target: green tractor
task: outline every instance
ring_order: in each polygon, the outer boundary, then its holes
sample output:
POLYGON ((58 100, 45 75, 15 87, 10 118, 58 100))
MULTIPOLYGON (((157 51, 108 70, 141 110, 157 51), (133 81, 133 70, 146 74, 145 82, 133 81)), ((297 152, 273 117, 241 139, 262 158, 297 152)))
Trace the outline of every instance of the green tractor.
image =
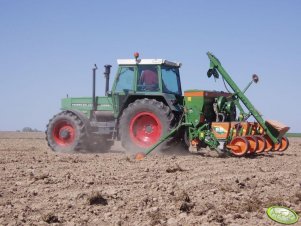
POLYGON ((196 153, 207 147, 221 153, 230 153, 237 156, 273 150, 283 151, 288 147, 289 143, 285 135, 289 127, 274 121, 264 121, 259 113, 244 94, 251 84, 258 81, 258 76, 254 74, 252 80, 242 92, 224 69, 218 59, 210 53, 206 53, 211 61, 207 76, 217 78, 221 75, 232 89, 234 93, 199 90, 188 90, 182 93, 179 69, 182 64, 162 59, 139 59, 139 53, 134 53, 135 58, 118 60, 118 68, 116 77, 110 92, 109 89, 110 65, 106 65, 104 74, 106 79, 105 96, 95 96, 96 66, 93 69, 93 88, 92 97, 68 98, 62 99, 61 112, 52 118, 47 126, 46 137, 49 146, 53 151, 62 152, 75 152, 93 149, 109 149, 114 140, 120 140, 123 147, 128 151, 148 154, 154 150, 162 150, 168 147, 174 141, 183 141, 190 152, 196 153), (255 118, 254 122, 246 121, 251 115, 255 118), (250 112, 245 112, 241 102, 245 107, 250 112))

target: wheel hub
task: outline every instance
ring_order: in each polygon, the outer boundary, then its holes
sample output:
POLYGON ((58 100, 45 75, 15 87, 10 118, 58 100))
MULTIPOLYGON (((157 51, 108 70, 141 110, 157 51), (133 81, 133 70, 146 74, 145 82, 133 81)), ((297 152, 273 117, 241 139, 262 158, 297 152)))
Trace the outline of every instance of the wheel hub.
POLYGON ((64 128, 60 130, 59 134, 60 138, 64 139, 68 139, 70 136, 70 131, 64 128))
POLYGON ((147 134, 151 134, 153 131, 153 126, 149 124, 149 125, 146 126, 145 129, 144 129, 147 134))

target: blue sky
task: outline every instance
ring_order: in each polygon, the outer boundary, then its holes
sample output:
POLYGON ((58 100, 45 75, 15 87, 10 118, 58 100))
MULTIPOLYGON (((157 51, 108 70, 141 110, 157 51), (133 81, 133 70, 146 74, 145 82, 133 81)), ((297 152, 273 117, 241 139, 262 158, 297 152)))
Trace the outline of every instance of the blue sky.
POLYGON ((301 81, 299 66, 301 62, 301 0, 263 0, 241 1, 237 0, 219 1, 175 1, 138 1, 134 0, 122 1, 112 0, 108 1, 84 0, 62 1, 56 0, 48 1, 28 0, 24 1, 8 0, 0 0, 0 101, 1 105, 0 118, 0 130, 19 130, 27 126, 43 130, 51 117, 60 111, 60 98, 67 96, 91 96, 91 69, 95 62, 98 66, 97 94, 102 96, 104 91, 103 64, 112 64, 111 85, 116 71, 116 58, 132 58, 134 52, 139 51, 141 58, 162 58, 182 62, 181 75, 183 89, 225 90, 221 79, 216 81, 205 76, 210 63, 206 55, 207 50, 213 52, 220 60, 233 79, 242 88, 249 82, 252 74, 257 72, 261 81, 249 89, 247 95, 255 106, 263 115, 265 119, 274 119, 291 126, 291 132, 301 132, 300 108, 299 104, 301 81))

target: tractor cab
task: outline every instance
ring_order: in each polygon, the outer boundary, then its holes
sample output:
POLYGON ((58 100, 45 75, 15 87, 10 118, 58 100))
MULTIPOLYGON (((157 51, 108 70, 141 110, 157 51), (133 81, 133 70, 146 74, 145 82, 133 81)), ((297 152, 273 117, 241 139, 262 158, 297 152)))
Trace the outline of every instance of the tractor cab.
POLYGON ((112 96, 114 112, 116 119, 122 112, 122 110, 135 100, 138 99, 149 97, 156 99, 165 103, 174 111, 178 111, 177 107, 171 103, 182 103, 182 93, 179 69, 182 64, 162 59, 138 59, 139 55, 135 55, 135 59, 117 59, 118 67, 116 76, 109 96, 112 96))
POLYGON ((119 59, 117 61, 119 66, 117 74, 112 90, 113 93, 125 93, 129 92, 134 93, 164 93, 178 95, 182 95, 181 85, 179 71, 180 63, 176 63, 169 61, 161 59, 119 59))

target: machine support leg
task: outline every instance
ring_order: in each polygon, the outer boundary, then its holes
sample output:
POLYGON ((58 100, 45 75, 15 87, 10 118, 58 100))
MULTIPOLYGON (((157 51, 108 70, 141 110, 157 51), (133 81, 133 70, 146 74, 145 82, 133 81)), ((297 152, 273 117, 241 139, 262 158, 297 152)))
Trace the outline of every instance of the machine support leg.
POLYGON ((144 153, 147 155, 151 153, 151 152, 163 142, 170 137, 181 127, 188 124, 189 125, 191 124, 189 123, 180 123, 177 127, 172 130, 171 131, 171 132, 164 136, 155 144, 144 153))
POLYGON ((177 127, 171 130, 170 133, 169 133, 161 138, 159 141, 148 149, 147 149, 145 153, 137 153, 135 159, 140 160, 144 158, 144 157, 148 155, 157 147, 167 139, 172 136, 175 132, 179 130, 180 127, 185 126, 191 126, 191 123, 184 123, 180 122, 177 126, 177 127))

